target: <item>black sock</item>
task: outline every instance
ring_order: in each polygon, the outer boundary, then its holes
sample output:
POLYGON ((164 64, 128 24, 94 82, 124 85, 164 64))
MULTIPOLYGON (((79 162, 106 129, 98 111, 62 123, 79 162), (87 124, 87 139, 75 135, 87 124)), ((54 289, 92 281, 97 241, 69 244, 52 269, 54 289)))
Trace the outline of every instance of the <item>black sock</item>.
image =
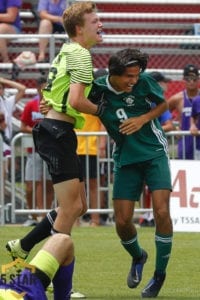
POLYGON ((38 277, 36 278, 39 278, 45 290, 46 290, 46 289, 49 285, 51 281, 49 277, 42 271, 36 268, 34 275, 38 277))
POLYGON ((35 226, 25 237, 20 240, 21 246, 24 251, 28 251, 29 252, 36 244, 40 242, 44 239, 51 235, 51 230, 53 226, 53 224, 56 218, 57 214, 56 210, 53 210, 48 213, 47 214, 42 221, 35 226))

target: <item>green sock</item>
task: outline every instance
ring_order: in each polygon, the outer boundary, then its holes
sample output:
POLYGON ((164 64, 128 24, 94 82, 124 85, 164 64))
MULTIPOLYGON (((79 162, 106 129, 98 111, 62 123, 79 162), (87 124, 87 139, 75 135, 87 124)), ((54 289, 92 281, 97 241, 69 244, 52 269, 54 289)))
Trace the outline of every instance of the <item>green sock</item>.
POLYGON ((121 243, 128 253, 134 258, 140 258, 142 255, 142 251, 141 247, 140 247, 137 239, 137 235, 135 236, 130 240, 126 241, 121 241, 121 243))
POLYGON ((165 235, 157 233, 156 233, 155 237, 156 253, 156 267, 155 269, 157 273, 165 273, 170 256, 172 247, 172 234, 170 235, 165 235))

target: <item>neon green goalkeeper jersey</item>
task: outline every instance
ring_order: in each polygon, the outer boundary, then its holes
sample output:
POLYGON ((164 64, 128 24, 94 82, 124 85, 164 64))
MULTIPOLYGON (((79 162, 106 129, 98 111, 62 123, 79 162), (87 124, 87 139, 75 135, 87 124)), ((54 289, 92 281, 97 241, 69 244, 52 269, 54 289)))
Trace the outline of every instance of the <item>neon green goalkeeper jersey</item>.
POLYGON ((47 86, 43 90, 43 96, 47 103, 52 106, 55 111, 64 113, 74 118, 75 118, 75 127, 80 129, 83 127, 85 120, 84 116, 79 112, 70 106, 68 99, 69 89, 71 83, 82 83, 86 85, 85 92, 86 98, 91 88, 91 84, 93 79, 93 72, 91 56, 89 51, 77 43, 65 43, 62 47, 60 51, 53 61, 50 68, 47 82, 47 86))

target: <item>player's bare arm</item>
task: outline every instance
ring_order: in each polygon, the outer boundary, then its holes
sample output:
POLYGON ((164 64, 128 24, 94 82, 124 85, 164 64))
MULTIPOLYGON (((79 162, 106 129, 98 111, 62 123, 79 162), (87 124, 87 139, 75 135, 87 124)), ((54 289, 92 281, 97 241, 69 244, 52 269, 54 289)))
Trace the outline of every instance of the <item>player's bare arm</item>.
POLYGON ((119 127, 119 131, 124 134, 126 134, 128 135, 133 133, 139 130, 143 125, 151 120, 156 118, 160 116, 162 113, 168 109, 168 105, 167 102, 162 102, 164 103, 159 104, 147 113, 137 117, 132 117, 124 121, 123 122, 119 127))
POLYGON ((97 110, 97 105, 90 102, 87 98, 83 96, 86 87, 84 84, 78 83, 72 83, 74 84, 70 84, 70 87, 68 100, 71 106, 78 111, 89 114, 96 114, 97 110))
POLYGON ((198 134, 198 128, 196 124, 196 119, 193 117, 191 117, 190 120, 190 133, 195 136, 199 135, 198 134))

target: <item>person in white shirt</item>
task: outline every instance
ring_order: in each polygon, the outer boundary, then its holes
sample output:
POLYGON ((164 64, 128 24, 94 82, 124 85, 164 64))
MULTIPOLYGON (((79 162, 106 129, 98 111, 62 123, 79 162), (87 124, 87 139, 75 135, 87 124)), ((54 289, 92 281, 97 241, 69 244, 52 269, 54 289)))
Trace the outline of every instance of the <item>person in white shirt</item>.
MULTIPOLYGON (((12 124, 12 117, 15 107, 16 103, 22 98, 25 92, 26 86, 20 83, 12 81, 8 79, 0 77, 0 111, 4 116, 4 124, 6 124, 6 126, 4 126, 4 137, 5 137, 3 144, 3 154, 6 161, 7 161, 7 157, 10 156, 11 152, 11 148, 9 144, 9 142, 12 138, 13 131, 12 124), (18 91, 14 94, 10 95, 5 90, 6 86, 17 90, 18 91), (6 139, 7 142, 5 142, 5 138, 6 139)), ((6 163, 5 166, 5 174, 9 166, 9 159, 8 162, 8 166, 6 163)))

